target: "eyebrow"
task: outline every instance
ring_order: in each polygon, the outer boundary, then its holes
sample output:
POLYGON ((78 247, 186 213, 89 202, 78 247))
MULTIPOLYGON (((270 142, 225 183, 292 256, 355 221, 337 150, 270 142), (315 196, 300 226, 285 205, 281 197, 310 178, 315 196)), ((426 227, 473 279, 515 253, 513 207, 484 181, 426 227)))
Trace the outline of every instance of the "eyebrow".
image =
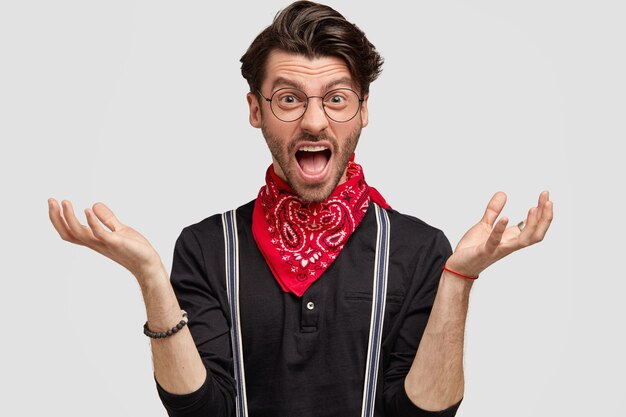
POLYGON ((303 85, 296 81, 288 79, 283 77, 280 77, 275 80, 274 81, 272 85, 271 90, 272 94, 274 92, 276 87, 279 86, 283 86, 296 88, 301 90, 303 89, 303 85))
POLYGON ((337 80, 333 81, 329 83, 324 86, 323 91, 327 91, 337 86, 343 85, 347 85, 351 88, 355 88, 354 87, 353 83, 350 77, 344 77, 337 80))
MULTIPOLYGON (((276 91, 276 87, 281 86, 296 88, 303 91, 305 90, 304 85, 294 80, 292 80, 282 77, 278 77, 272 84, 271 89, 272 93, 276 91)), ((350 87, 350 88, 354 88, 351 78, 347 77, 342 77, 342 78, 332 81, 326 84, 322 88, 322 92, 327 92, 333 88, 339 85, 346 85, 350 87)))

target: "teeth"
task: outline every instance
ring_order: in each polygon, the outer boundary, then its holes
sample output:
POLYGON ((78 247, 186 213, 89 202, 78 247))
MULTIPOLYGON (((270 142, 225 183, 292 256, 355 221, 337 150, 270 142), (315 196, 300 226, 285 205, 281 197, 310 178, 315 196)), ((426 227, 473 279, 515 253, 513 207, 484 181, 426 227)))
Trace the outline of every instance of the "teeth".
POLYGON ((317 152, 327 150, 328 148, 324 146, 305 146, 299 149, 300 151, 309 152, 317 152))

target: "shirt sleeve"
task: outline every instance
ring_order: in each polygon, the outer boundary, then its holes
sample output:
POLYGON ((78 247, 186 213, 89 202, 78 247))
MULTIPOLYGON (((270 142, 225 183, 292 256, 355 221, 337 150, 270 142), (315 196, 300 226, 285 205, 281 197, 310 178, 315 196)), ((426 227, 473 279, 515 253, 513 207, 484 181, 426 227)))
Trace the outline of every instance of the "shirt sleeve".
POLYGON ((461 401, 444 410, 438 411, 430 411, 424 410, 414 405, 408 397, 403 387, 397 394, 394 399, 394 404, 392 405, 395 409, 396 414, 391 414, 398 416, 427 417, 454 417, 461 403, 461 401))
POLYGON ((429 245, 418 251, 412 276, 408 282, 407 298, 400 313, 400 320, 396 320, 392 329, 394 344, 385 348, 390 350, 389 356, 385 355, 383 396, 387 415, 401 417, 454 417, 461 401, 444 410, 436 411, 429 411, 421 409, 411 402, 404 388, 404 380, 410 369, 433 306, 443 265, 452 253, 450 243, 441 231, 437 231, 429 245))
MULTIPOLYGON (((195 231, 188 226, 181 233, 175 244, 171 276, 171 283, 181 308, 187 312, 189 317, 188 326, 207 372, 207 376, 203 385, 195 392, 182 395, 169 393, 156 383, 159 396, 169 416, 174 417, 205 417, 209 415, 219 417, 230 417, 234 409, 235 388, 232 373, 232 357, 228 319, 222 307, 225 295, 225 289, 215 277, 224 276, 218 269, 223 268, 224 261, 213 262, 207 267, 205 256, 195 231)), ((223 238, 221 239, 210 239, 210 243, 216 243, 213 252, 223 253, 223 238), (219 247, 221 240, 221 252, 219 247)))

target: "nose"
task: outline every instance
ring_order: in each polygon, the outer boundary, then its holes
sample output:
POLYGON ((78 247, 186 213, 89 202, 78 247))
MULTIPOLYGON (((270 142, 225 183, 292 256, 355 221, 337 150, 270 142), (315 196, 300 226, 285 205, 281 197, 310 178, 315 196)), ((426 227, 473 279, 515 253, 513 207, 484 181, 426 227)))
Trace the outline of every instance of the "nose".
POLYGON ((309 97, 308 104, 305 112, 300 121, 301 128, 305 131, 313 135, 317 135, 327 128, 329 122, 322 105, 322 97, 309 97))

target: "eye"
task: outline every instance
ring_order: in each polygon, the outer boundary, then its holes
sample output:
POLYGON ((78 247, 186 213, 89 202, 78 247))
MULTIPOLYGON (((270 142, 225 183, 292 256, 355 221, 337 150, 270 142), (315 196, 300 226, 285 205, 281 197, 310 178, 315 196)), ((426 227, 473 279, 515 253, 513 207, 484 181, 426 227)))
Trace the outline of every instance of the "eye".
POLYGON ((297 100, 297 98, 295 96, 291 95, 285 95, 280 98, 281 101, 286 104, 292 104, 296 102, 297 100))
POLYGON ((345 106, 349 103, 350 99, 348 90, 335 90, 328 93, 327 94, 324 99, 325 105, 332 108, 340 108, 345 106))
POLYGON ((286 109, 288 108, 297 107, 301 106, 306 100, 306 96, 301 92, 297 90, 293 89, 281 89, 276 92, 273 98, 274 102, 279 106, 286 109))

